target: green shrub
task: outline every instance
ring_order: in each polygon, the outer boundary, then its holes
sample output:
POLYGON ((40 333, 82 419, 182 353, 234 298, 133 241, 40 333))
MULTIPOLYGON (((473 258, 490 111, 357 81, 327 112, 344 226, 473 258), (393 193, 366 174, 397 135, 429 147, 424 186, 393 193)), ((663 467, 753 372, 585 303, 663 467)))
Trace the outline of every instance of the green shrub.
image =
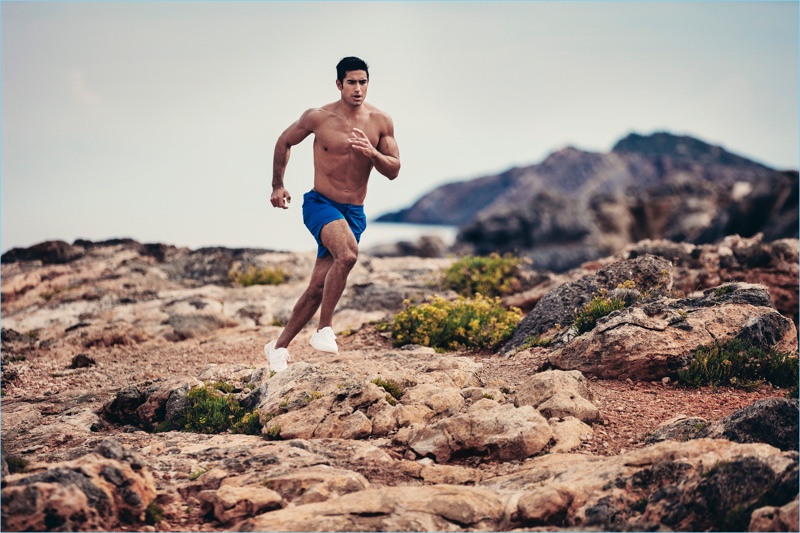
POLYGON ((267 433, 266 435, 268 440, 280 440, 281 427, 277 424, 267 427, 267 433))
POLYGON ((397 346, 413 343, 431 347, 441 351, 452 350, 489 348, 493 350, 510 337, 522 317, 521 311, 516 308, 506 309, 501 306, 499 298, 487 298, 479 293, 472 299, 461 297, 452 302, 437 295, 424 304, 414 305, 406 301, 404 310, 395 315, 392 330, 393 344, 397 346))
POLYGON ((260 285, 278 285, 283 283, 289 278, 288 273, 279 268, 258 268, 254 265, 250 265, 245 272, 238 269, 232 269, 229 273, 229 278, 234 282, 243 286, 260 285))
POLYGON ((777 387, 796 388, 798 381, 798 355, 779 351, 773 348, 768 350, 737 339, 732 339, 724 343, 715 342, 712 346, 698 346, 687 368, 678 372, 679 381, 692 386, 711 385, 728 385, 743 388, 753 387, 765 381, 777 387))
POLYGON ((214 383, 213 382, 212 387, 217 390, 224 393, 230 393, 234 392, 235 388, 233 385, 223 381, 218 381, 214 383))
POLYGON ((171 431, 175 429, 173 424, 170 420, 165 420, 158 423, 155 428, 154 432, 159 433, 171 431))
POLYGON ((249 412, 242 409, 235 397, 231 394, 223 392, 220 388, 227 389, 218 382, 210 386, 200 386, 192 388, 187 394, 188 404, 177 424, 178 429, 200 433, 215 434, 230 430, 240 433, 248 433, 254 426, 253 415, 258 421, 258 414, 254 412, 249 412))
POLYGON ((253 435, 259 435, 261 432, 262 426, 260 422, 260 413, 258 409, 256 409, 250 412, 245 412, 241 419, 234 423, 233 424, 231 429, 233 433, 253 435))
POLYGON ((527 336, 522 345, 519 347, 519 351, 534 347, 548 347, 552 345, 555 339, 550 338, 546 338, 539 336, 527 336))
POLYGON ((520 265, 526 260, 509 254, 501 255, 494 253, 488 256, 466 256, 453 263, 443 274, 442 284, 444 288, 453 290, 463 296, 468 297, 479 294, 489 297, 501 296, 520 290, 522 286, 520 278, 520 265))
POLYGON ((9 455, 6 460, 9 471, 11 474, 24 472, 28 465, 28 461, 22 458, 17 456, 13 456, 9 455))
POLYGON ((597 320, 609 314, 614 311, 625 307, 625 302, 617 298, 612 299, 608 297, 606 290, 601 290, 599 295, 595 295, 591 301, 584 306, 581 310, 576 312, 575 318, 573 325, 579 335, 592 330, 596 326, 597 320))
POLYGON ((145 517, 146 523, 150 525, 154 525, 160 521, 164 520, 164 515, 162 507, 154 502, 151 502, 146 509, 145 513, 145 517))
POLYGON ((719 298, 720 297, 733 291, 734 287, 731 285, 723 285, 718 287, 714 290, 714 292, 715 296, 719 298))
POLYGON ((206 473, 207 471, 206 469, 200 468, 201 469, 195 471, 189 476, 189 480, 192 481, 199 479, 202 475, 206 473))
POLYGON ((398 400, 402 397, 405 392, 404 388, 399 384, 392 380, 385 380, 381 378, 374 378, 371 382, 379 387, 383 388, 394 400, 398 400))

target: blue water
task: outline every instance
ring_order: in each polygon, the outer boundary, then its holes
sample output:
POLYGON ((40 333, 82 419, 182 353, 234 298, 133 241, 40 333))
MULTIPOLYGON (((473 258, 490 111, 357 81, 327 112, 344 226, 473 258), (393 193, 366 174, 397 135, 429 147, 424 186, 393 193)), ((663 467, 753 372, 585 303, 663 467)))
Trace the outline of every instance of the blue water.
MULTIPOLYGON (((362 235, 359 248, 363 250, 375 246, 402 241, 410 241, 414 242, 424 235, 439 236, 448 245, 454 243, 458 228, 450 226, 439 226, 369 222, 366 230, 362 235)), ((254 236, 249 234, 247 242, 221 244, 225 246, 243 246, 263 248, 275 250, 300 252, 316 250, 316 243, 311 235, 302 223, 296 224, 292 223, 283 225, 265 233, 261 238, 254 242, 254 236)), ((200 243, 190 243, 189 247, 196 247, 200 243)))

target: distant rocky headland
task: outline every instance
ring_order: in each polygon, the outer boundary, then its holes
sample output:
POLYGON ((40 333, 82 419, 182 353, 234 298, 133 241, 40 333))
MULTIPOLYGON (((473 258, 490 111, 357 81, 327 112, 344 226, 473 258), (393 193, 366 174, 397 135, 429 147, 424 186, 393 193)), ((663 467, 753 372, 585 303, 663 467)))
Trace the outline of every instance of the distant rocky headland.
POLYGON ((729 235, 752 236, 761 232, 765 241, 798 237, 798 171, 793 169, 773 169, 692 137, 661 132, 650 135, 631 134, 619 141, 609 153, 592 153, 570 147, 557 151, 538 164, 516 168, 497 174, 439 186, 405 209, 379 217, 377 221, 458 226, 457 249, 474 253, 512 252, 532 258, 538 269, 562 272, 578 266, 584 262, 615 254, 625 246, 645 239, 665 239, 696 244, 713 243, 729 235))

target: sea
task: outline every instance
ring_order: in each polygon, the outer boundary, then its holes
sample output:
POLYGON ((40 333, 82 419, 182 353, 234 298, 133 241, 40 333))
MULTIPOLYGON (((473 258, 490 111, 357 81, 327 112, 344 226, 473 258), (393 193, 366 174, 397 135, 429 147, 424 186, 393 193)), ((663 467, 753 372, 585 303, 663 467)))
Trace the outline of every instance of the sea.
MULTIPOLYGON (((359 247, 362 251, 373 247, 403 241, 415 242, 423 236, 437 236, 443 240, 446 245, 452 245, 455 241, 458 230, 455 226, 427 225, 395 223, 369 222, 366 230, 362 235, 359 247)), ((303 252, 316 249, 316 244, 312 236, 302 224, 283 226, 280 231, 271 232, 257 247, 281 251, 303 252)))

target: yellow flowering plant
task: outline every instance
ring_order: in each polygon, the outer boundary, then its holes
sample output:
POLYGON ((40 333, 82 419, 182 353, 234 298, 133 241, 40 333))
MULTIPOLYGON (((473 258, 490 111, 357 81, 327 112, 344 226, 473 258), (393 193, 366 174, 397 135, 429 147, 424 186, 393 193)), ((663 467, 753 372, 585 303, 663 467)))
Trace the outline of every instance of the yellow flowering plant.
POLYGON ((501 296, 518 291, 522 288, 520 264, 531 263, 529 259, 520 258, 508 253, 502 256, 496 253, 486 256, 477 256, 467 255, 454 262, 442 275, 442 286, 446 289, 451 289, 463 296, 468 297, 478 293, 488 297, 501 296))
POLYGON ((447 300, 436 294, 425 303, 417 305, 405 300, 405 309, 395 316, 391 328, 394 345, 417 344, 432 347, 440 351, 471 349, 496 349, 511 336, 522 317, 522 312, 516 308, 504 309, 498 297, 488 298, 479 293, 473 299, 460 296, 454 301, 447 300))

